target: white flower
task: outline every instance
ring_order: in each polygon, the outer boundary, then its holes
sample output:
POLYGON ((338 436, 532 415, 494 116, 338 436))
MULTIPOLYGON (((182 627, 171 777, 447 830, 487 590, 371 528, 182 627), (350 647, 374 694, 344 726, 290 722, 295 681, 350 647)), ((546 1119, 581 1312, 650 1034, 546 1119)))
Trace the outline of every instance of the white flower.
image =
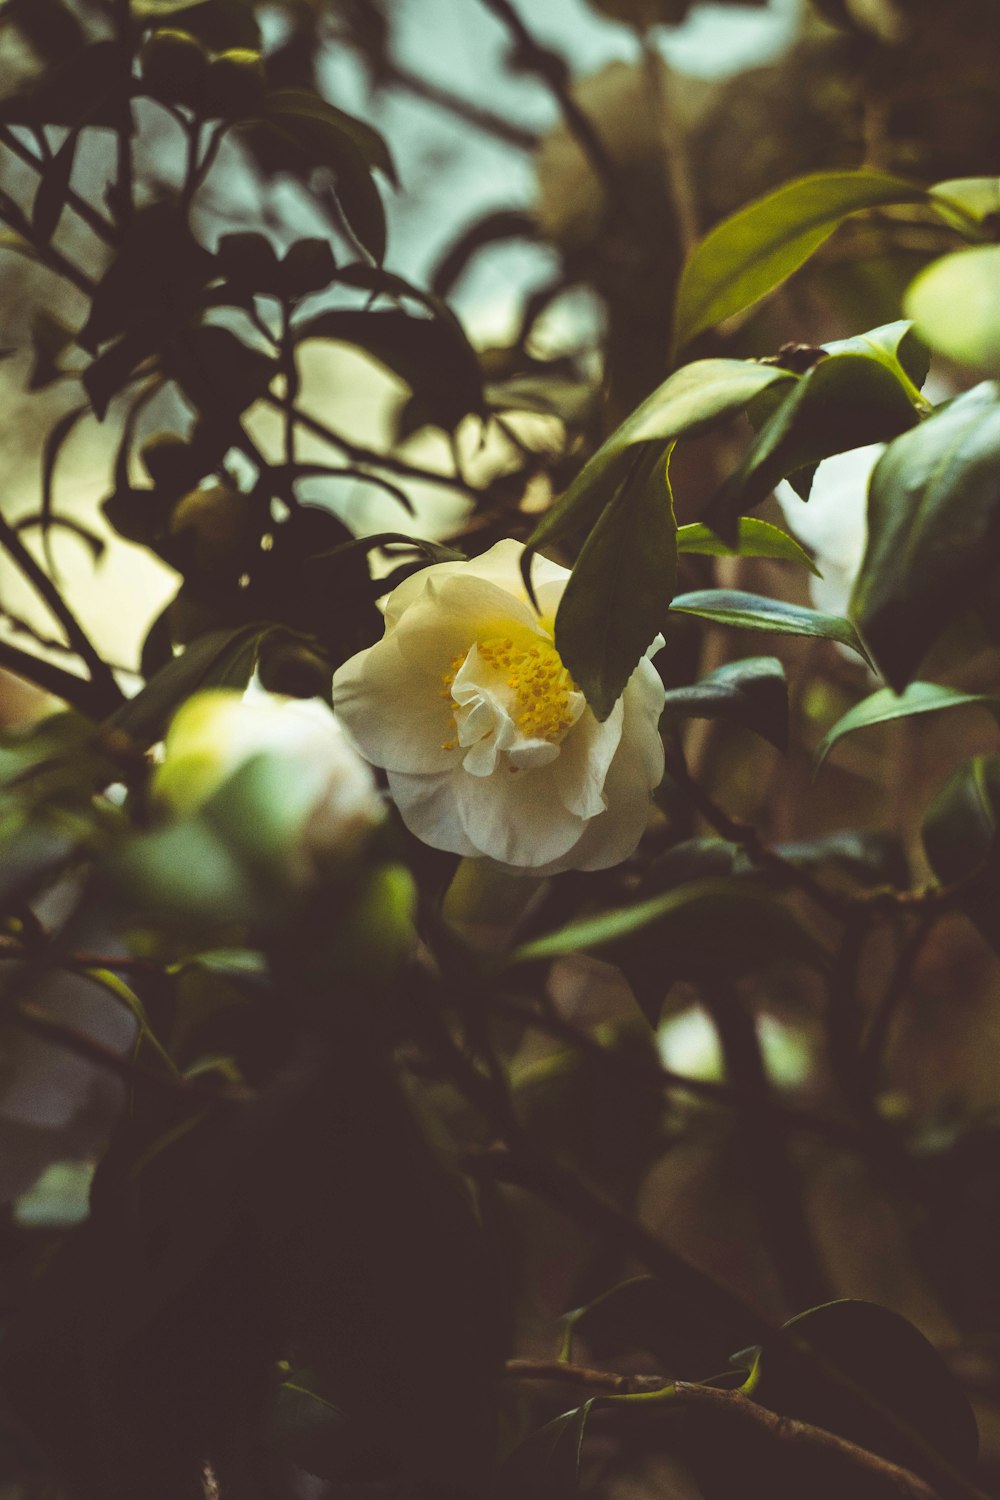
POLYGON ((385 816, 370 766, 359 756, 329 708, 319 700, 287 698, 259 691, 248 698, 235 691, 213 690, 193 695, 174 716, 166 737, 163 759, 153 778, 153 793, 180 813, 195 813, 245 766, 265 756, 277 773, 265 783, 268 794, 267 818, 305 858, 348 857, 358 850, 375 824, 385 816))
POLYGON ((657 726, 665 697, 660 679, 648 659, 640 662, 607 721, 599 723, 560 660, 553 641, 554 616, 570 573, 539 557, 533 573, 541 616, 531 606, 520 575, 521 544, 505 539, 474 560, 430 566, 407 579, 388 596, 384 639, 345 663, 334 676, 334 708, 368 761, 386 769, 392 794, 408 827, 429 845, 465 856, 487 856, 510 868, 544 874, 570 869, 600 869, 616 864, 633 852, 648 821, 652 791, 664 774, 663 749, 657 726))

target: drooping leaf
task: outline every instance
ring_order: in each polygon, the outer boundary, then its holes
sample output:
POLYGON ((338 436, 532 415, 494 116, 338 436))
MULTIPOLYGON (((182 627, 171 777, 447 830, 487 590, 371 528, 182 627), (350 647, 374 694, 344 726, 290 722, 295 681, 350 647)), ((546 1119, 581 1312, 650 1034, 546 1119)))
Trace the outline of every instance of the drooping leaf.
POLYGON ((481 375, 476 357, 463 333, 457 332, 452 321, 410 315, 400 310, 331 309, 296 325, 298 339, 332 339, 359 347, 408 383, 431 421, 450 432, 468 412, 483 410, 481 375))
POLYGON ((512 1453, 499 1472, 496 1491, 497 1500, 573 1500, 579 1492, 579 1468, 587 1419, 594 1403, 592 1399, 583 1405, 556 1418, 534 1433, 512 1453))
POLYGON ((781 661, 772 657, 754 657, 724 664, 690 686, 667 690, 664 711, 668 716, 725 719, 750 729, 783 751, 787 748, 789 727, 787 682, 781 661))
POLYGON ((47 244, 55 233, 66 199, 80 135, 80 126, 75 126, 69 130, 64 140, 50 162, 46 163, 35 196, 32 211, 32 225, 37 242, 47 244))
POLYGON ((950 210, 958 210, 956 227, 968 234, 970 227, 969 220, 979 225, 1000 213, 1000 177, 981 177, 979 178, 951 179, 934 184, 928 190, 930 204, 950 222, 955 222, 955 216, 950 210))
POLYGON ((851 613, 888 683, 899 692, 911 681, 930 645, 971 605, 992 574, 992 543, 1000 497, 1000 401, 996 385, 986 382, 959 396, 915 429, 891 442, 874 469, 869 486, 868 544, 852 597, 851 613))
POLYGON ((329 104, 313 92, 303 89, 282 89, 269 94, 263 124, 252 127, 251 140, 260 129, 269 130, 297 148, 296 160, 304 172, 322 166, 334 172, 337 196, 349 224, 361 245, 380 263, 385 253, 386 234, 385 215, 380 195, 371 175, 373 167, 378 167, 393 181, 395 171, 383 139, 371 127, 329 104))
POLYGON ((959 897, 961 908, 995 951, 1000 954, 1000 841, 997 836, 1000 807, 1000 754, 975 756, 956 769, 938 793, 927 812, 922 829, 923 842, 933 871, 943 884, 968 884, 959 897))
POLYGON ((808 370, 761 429, 744 459, 708 504, 705 521, 726 540, 735 541, 740 513, 758 505, 783 478, 846 450, 889 440, 917 424, 919 417, 913 398, 920 399, 915 387, 899 366, 893 369, 888 360, 878 355, 848 350, 830 353, 808 370))
POLYGON ((802 265, 847 216, 864 209, 927 201, 925 190, 900 178, 867 171, 826 171, 799 178, 753 202, 712 229, 696 247, 683 270, 677 294, 674 341, 678 350, 688 344, 696 335, 759 301, 802 265))
POLYGON ((206 687, 226 687, 245 688, 254 670, 262 639, 276 627, 257 622, 226 630, 211 631, 201 636, 157 673, 137 695, 115 712, 107 722, 108 727, 122 732, 139 745, 146 746, 161 738, 170 719, 181 702, 193 693, 206 687))
POLYGON ((629 464, 628 450, 637 443, 657 441, 666 449, 677 437, 699 433, 744 409, 746 405, 767 388, 796 380, 796 375, 775 366, 728 359, 713 359, 694 362, 675 372, 611 435, 536 527, 527 546, 524 567, 528 567, 532 550, 591 527, 614 494, 629 464))
POLYGON ((907 717, 954 707, 981 706, 1000 718, 1000 698, 987 694, 963 692, 935 683, 914 681, 899 695, 891 687, 879 690, 857 704, 840 718, 826 734, 815 752, 814 769, 818 770, 835 744, 852 731, 907 717))
POLYGON ((702 880, 686 884, 630 906, 607 911, 579 919, 515 949, 508 958, 511 964, 545 961, 570 954, 602 950, 654 928, 667 986, 676 977, 690 977, 718 970, 744 972, 776 962, 797 961, 821 965, 826 958, 818 942, 771 893, 758 887, 719 880, 702 880), (719 932, 726 932, 726 944, 718 943, 719 932))
POLYGON ((1000 377, 1000 244, 967 248, 936 260, 917 276, 906 293, 905 308, 921 335, 936 352, 991 377, 1000 377))
POLYGON ((676 527, 666 461, 657 444, 637 452, 627 478, 589 536, 564 591, 556 617, 555 640, 561 658, 600 721, 607 718, 647 648, 664 625, 676 578, 676 527))
POLYGON ((844 1299, 813 1308, 792 1319, 785 1327, 846 1376, 856 1389, 846 1389, 816 1365, 789 1361, 782 1350, 764 1343, 745 1388, 752 1399, 776 1413, 825 1428, 928 1479, 933 1484, 937 1474, 926 1466, 925 1445, 966 1474, 975 1469, 978 1447, 977 1423, 961 1385, 937 1350, 906 1318, 874 1303, 844 1299))
POLYGON ((734 545, 730 546, 704 523, 689 523, 678 528, 678 553, 717 556, 761 557, 792 562, 805 566, 814 576, 823 577, 812 557, 796 539, 779 527, 755 517, 740 516, 738 534, 734 545))
POLYGON ((671 612, 690 614, 721 624, 743 629, 826 639, 847 647, 869 661, 868 656, 854 627, 849 620, 783 601, 740 591, 720 590, 702 590, 676 596, 671 606, 671 612))

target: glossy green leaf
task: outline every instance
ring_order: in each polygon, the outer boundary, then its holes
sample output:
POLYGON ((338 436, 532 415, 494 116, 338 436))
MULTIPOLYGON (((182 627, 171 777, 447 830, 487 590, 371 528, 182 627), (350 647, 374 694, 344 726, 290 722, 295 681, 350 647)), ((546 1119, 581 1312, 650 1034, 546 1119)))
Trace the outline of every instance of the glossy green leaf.
POLYGON ((745 1389, 752 1399, 780 1415, 818 1425, 933 1481, 939 1476, 928 1464, 928 1449, 965 1473, 974 1471, 978 1449, 977 1423, 963 1389, 939 1352, 905 1317, 874 1303, 847 1299, 812 1308, 789 1321, 784 1327, 847 1377, 855 1389, 846 1389, 817 1365, 790 1361, 784 1351, 764 1343, 745 1389))
POLYGON ((916 277, 906 294, 905 308, 921 335, 937 353, 989 376, 1000 376, 1000 244, 967 248, 936 260, 916 277))
POLYGON ((823 577, 812 557, 796 539, 779 527, 755 517, 742 516, 739 520, 738 534, 734 545, 730 546, 704 523, 691 523, 678 527, 678 552, 714 556, 760 557, 793 562, 805 566, 814 576, 823 577))
POLYGON ((909 377, 885 355, 847 349, 830 353, 807 372, 762 427, 745 458, 708 504, 705 521, 729 542, 736 538, 739 514, 758 505, 782 479, 838 453, 877 442, 887 441, 914 426, 925 406, 909 377))
POLYGON ((689 614, 721 624, 743 629, 826 639, 848 647, 868 661, 868 655, 855 629, 849 620, 783 601, 740 591, 720 590, 702 590, 676 596, 671 606, 671 612, 689 614))
POLYGON ((869 486, 868 544, 852 598, 851 613, 888 683, 899 692, 912 680, 929 646, 971 606, 991 575, 994 555, 992 544, 1000 498, 1000 404, 997 387, 988 381, 962 394, 915 429, 891 442, 874 469, 869 486))
POLYGON ((939 684, 927 682, 911 682, 899 695, 891 687, 879 690, 854 706, 835 723, 823 738, 815 753, 814 768, 818 770, 833 747, 846 735, 856 730, 904 718, 954 707, 979 706, 987 709, 996 716, 1000 716, 1000 698, 986 694, 962 692, 939 684))
POLYGON ((772 657, 754 657, 724 664, 696 683, 667 691, 664 711, 668 716, 725 719, 750 729, 783 751, 787 748, 789 727, 787 682, 781 661, 772 657))
POLYGON ((797 380, 796 375, 772 365, 725 359, 697 361, 676 371, 633 412, 592 457, 553 507, 544 515, 529 540, 524 566, 530 563, 530 551, 592 527, 627 472, 629 461, 628 451, 634 444, 657 441, 665 447, 679 437, 697 434, 739 412, 766 388, 797 380))
POLYGON ((630 474, 592 531, 576 563, 561 599, 555 622, 555 641, 561 658, 600 721, 607 718, 639 662, 666 621, 669 603, 675 589, 677 557, 676 526, 665 458, 657 444, 636 452, 630 474))
POLYGON ((926 190, 897 177, 864 171, 829 171, 802 177, 753 202, 712 229, 695 248, 682 273, 677 295, 674 344, 680 350, 700 333, 757 302, 801 266, 849 214, 871 208, 926 201, 926 190))

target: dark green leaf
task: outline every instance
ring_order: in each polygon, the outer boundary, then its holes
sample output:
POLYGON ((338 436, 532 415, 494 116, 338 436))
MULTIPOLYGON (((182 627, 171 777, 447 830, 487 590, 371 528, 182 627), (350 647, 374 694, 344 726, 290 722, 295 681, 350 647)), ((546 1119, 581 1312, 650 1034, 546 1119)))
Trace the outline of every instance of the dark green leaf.
POLYGON ((926 201, 926 190, 899 178, 866 171, 829 171, 800 178, 755 201, 711 230, 694 250, 683 271, 677 295, 674 342, 681 349, 699 333, 752 305, 774 289, 811 256, 847 215, 869 208, 926 201))
POLYGON ((612 498, 628 467, 628 449, 636 443, 659 441, 665 448, 679 436, 699 433, 744 409, 750 401, 768 387, 797 380, 796 375, 773 366, 725 358, 693 362, 674 373, 619 427, 582 469, 575 480, 538 524, 529 541, 523 566, 530 566, 530 551, 591 527, 612 498))
POLYGON ((842 451, 895 438, 920 420, 912 399, 920 395, 899 367, 894 371, 885 360, 873 355, 845 351, 831 354, 812 366, 761 429, 745 458, 709 503, 705 521, 726 540, 735 540, 740 513, 758 505, 784 477, 842 451))
POLYGON ((261 45, 260 29, 252 8, 241 0, 132 0, 132 12, 137 19, 148 24, 161 25, 166 23, 195 35, 209 50, 220 51, 236 47, 257 48, 261 45))
POLYGON ((656 946, 666 977, 664 994, 670 980, 719 970, 743 972, 777 962, 796 961, 822 965, 826 958, 819 944, 772 894, 761 888, 719 880, 702 880, 683 885, 641 902, 580 919, 512 951, 508 962, 515 964, 544 961, 570 954, 604 949, 655 927, 656 946), (719 934, 725 932, 727 941, 720 946, 719 934))
POLYGON ((793 1362, 765 1341, 746 1388, 754 1400, 781 1415, 818 1425, 933 1481, 938 1476, 926 1465, 925 1446, 968 1474, 975 1468, 978 1449, 977 1425, 964 1391, 940 1354, 910 1322, 891 1310, 865 1301, 845 1300, 814 1307, 784 1326, 847 1377, 859 1391, 845 1389, 816 1366, 793 1362))
POLYGON ((688 614, 738 628, 774 633, 813 637, 834 641, 855 651, 867 661, 868 656, 852 624, 848 620, 782 601, 744 592, 724 590, 703 590, 676 596, 671 606, 671 612, 688 614))
POLYGON ((32 212, 32 225, 36 241, 43 245, 49 242, 56 230, 65 203, 80 135, 80 126, 70 129, 51 161, 46 164, 36 191, 32 212))
POLYGON ((986 382, 964 393, 912 431, 892 441, 876 465, 869 487, 868 544, 850 607, 876 662, 891 686, 900 692, 911 680, 930 645, 970 606, 991 575, 995 529, 1000 498, 1000 402, 996 385, 986 382))
POLYGON ((371 311, 336 309, 319 314, 295 327, 298 340, 320 338, 338 340, 361 348, 386 367, 401 377, 417 395, 430 421, 450 432, 465 414, 484 408, 479 364, 464 335, 451 322, 410 315, 399 310, 371 311))
POLYGON ((675 584, 677 559, 676 528, 665 457, 657 443, 634 453, 630 472, 588 538, 566 586, 556 615, 555 638, 559 654, 599 720, 607 719, 641 658, 665 623, 675 584))
POLYGON ((735 722, 759 734, 782 751, 787 750, 789 725, 787 684, 782 663, 777 658, 755 657, 724 664, 693 685, 670 690, 666 693, 665 714, 679 717, 720 718, 735 722))
POLYGON ((797 540, 779 527, 755 517, 742 516, 739 520, 738 535, 734 545, 730 546, 704 523, 689 523, 678 528, 678 553, 715 556, 762 557, 801 564, 817 577, 822 576, 813 559, 797 540))
POLYGON ((970 882, 961 895, 961 907, 996 953, 1000 953, 1000 842, 996 836, 1000 809, 1000 754, 977 756, 958 768, 941 789, 928 811, 922 831, 924 845, 934 874, 945 884, 970 882))
POLYGON ((1000 377, 1000 244, 967 248, 936 260, 916 277, 906 294, 905 307, 922 337, 937 353, 990 377, 1000 377))
POLYGON ((263 637, 276 628, 265 623, 252 623, 234 629, 214 631, 201 636, 156 674, 140 693, 117 710, 107 722, 109 728, 119 730, 141 746, 148 746, 162 737, 168 723, 177 707, 194 692, 209 687, 245 688, 253 674, 263 637))
POLYGON ((578 1494, 580 1460, 587 1419, 593 1404, 593 1399, 578 1408, 563 1414, 534 1433, 510 1455, 498 1474, 496 1494, 497 1500, 570 1500, 578 1494))
POLYGON ((83 124, 108 126, 115 124, 117 115, 116 95, 120 86, 120 57, 117 46, 109 41, 97 41, 55 63, 20 91, 0 100, 0 121, 9 124, 79 126, 83 124))
POLYGON ((831 727, 816 750, 814 766, 817 771, 835 744, 852 731, 902 718, 954 707, 979 706, 989 710, 996 717, 1000 717, 1000 698, 986 694, 970 693, 929 682, 911 682, 900 696, 890 688, 881 689, 854 706, 831 727))

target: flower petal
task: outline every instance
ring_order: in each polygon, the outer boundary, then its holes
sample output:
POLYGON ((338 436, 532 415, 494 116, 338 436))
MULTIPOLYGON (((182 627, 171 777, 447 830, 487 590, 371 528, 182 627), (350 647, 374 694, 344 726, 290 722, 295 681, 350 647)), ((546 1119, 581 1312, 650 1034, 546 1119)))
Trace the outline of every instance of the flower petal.
POLYGON ((483 853, 466 834, 461 821, 453 785, 464 773, 460 770, 436 775, 418 775, 388 771, 388 780, 391 794, 407 828, 430 847, 465 856, 476 856, 483 853))
POLYGON ((578 818, 591 819, 605 809, 604 787, 609 768, 616 753, 622 736, 623 704, 619 701, 606 721, 601 722, 587 709, 564 740, 554 778, 561 804, 578 818))
POLYGON ((493 776, 482 780, 468 775, 457 776, 451 785, 464 831, 479 852, 509 866, 533 868, 559 858, 578 840, 585 824, 562 805, 552 781, 556 761, 547 766, 521 772, 502 765, 493 776))
POLYGON ((423 671, 401 655, 396 633, 349 659, 336 671, 333 681, 333 705, 338 718, 361 753, 374 765, 409 774, 425 774, 450 770, 455 755, 443 747, 452 740, 454 731, 449 698, 443 697, 441 676, 423 671))

